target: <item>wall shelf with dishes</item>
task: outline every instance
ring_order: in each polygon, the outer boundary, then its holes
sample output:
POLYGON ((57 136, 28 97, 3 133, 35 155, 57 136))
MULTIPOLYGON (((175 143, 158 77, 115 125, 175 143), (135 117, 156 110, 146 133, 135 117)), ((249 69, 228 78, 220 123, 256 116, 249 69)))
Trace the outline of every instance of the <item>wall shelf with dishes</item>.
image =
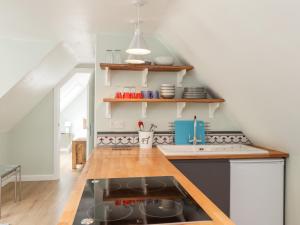
POLYGON ((142 75, 142 87, 147 87, 148 85, 147 78, 150 73, 148 72, 175 72, 177 76, 177 87, 182 87, 182 83, 183 79, 187 73, 187 71, 193 70, 193 66, 187 65, 176 66, 174 65, 159 65, 137 64, 118 64, 100 63, 100 68, 105 71, 104 76, 105 74, 105 86, 111 86, 111 71, 117 70, 122 71, 141 71, 142 75))
POLYGON ((117 103, 141 103, 142 109, 142 117, 145 118, 147 117, 147 109, 148 103, 176 103, 177 105, 177 118, 181 118, 187 103, 204 103, 208 104, 209 108, 209 117, 213 119, 215 111, 219 108, 221 103, 225 102, 225 100, 220 98, 197 99, 185 99, 181 98, 169 99, 125 99, 107 98, 104 98, 103 101, 106 105, 106 115, 105 113, 106 118, 111 118, 111 105, 117 103))
MULTIPOLYGON (((177 103, 177 118, 181 118, 184 110, 186 107, 187 103, 208 104, 209 118, 213 118, 215 112, 225 100, 220 98, 214 98, 208 97, 205 93, 205 97, 202 95, 206 88, 199 87, 183 88, 186 89, 192 89, 183 94, 182 98, 175 98, 175 85, 165 84, 161 84, 160 94, 161 94, 160 98, 152 98, 148 97, 144 98, 132 98, 124 97, 121 93, 117 93, 121 96, 113 98, 104 98, 103 101, 105 104, 105 118, 112 118, 112 104, 121 103, 141 103, 141 113, 143 118, 147 118, 147 110, 148 104, 157 103, 177 103), (202 97, 195 98, 195 92, 202 97), (170 91, 172 96, 163 96, 163 94, 170 95, 170 91)), ((182 87, 182 82, 187 72, 193 69, 193 66, 187 65, 176 66, 172 65, 162 65, 140 64, 120 64, 100 63, 100 68, 105 71, 105 86, 111 86, 111 71, 117 70, 122 71, 141 71, 142 75, 142 87, 147 87, 147 77, 150 72, 175 72, 177 76, 176 87, 182 87)))

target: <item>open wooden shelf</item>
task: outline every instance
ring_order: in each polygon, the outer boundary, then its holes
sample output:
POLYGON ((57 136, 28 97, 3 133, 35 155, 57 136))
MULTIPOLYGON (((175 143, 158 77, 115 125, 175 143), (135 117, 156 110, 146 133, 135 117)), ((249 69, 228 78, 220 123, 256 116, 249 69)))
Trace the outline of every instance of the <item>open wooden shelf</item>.
POLYGON ((109 98, 105 98, 104 97, 103 102, 117 103, 118 102, 138 102, 157 103, 163 103, 172 102, 176 103, 178 102, 195 103, 220 103, 225 102, 225 100, 220 98, 202 99, 177 99, 161 99, 163 98, 157 99, 123 99, 109 98))
POLYGON ((111 105, 115 103, 140 103, 142 107, 142 117, 146 119, 147 113, 148 102, 149 103, 176 103, 177 105, 177 118, 181 118, 187 103, 194 103, 198 104, 200 103, 204 103, 208 104, 209 116, 209 118, 213 118, 215 112, 219 107, 221 103, 225 102, 225 100, 220 98, 202 99, 181 99, 183 98, 177 99, 126 99, 104 98, 103 101, 105 104, 106 109, 105 117, 110 119, 112 115, 111 110, 111 105))
POLYGON ((161 72, 178 72, 184 70, 188 71, 193 69, 193 66, 188 65, 174 66, 153 65, 139 64, 114 64, 100 63, 100 68, 104 70, 104 69, 108 68, 110 70, 123 70, 138 71, 142 71, 146 69, 148 69, 148 71, 161 72))

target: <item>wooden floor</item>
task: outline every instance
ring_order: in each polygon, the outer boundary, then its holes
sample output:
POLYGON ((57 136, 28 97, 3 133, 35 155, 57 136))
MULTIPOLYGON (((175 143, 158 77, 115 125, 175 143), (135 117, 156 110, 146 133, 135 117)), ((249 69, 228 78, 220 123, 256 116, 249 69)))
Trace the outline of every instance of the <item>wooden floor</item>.
POLYGON ((81 169, 74 171, 71 170, 71 153, 61 153, 61 181, 27 182, 23 182, 22 195, 23 198, 21 202, 15 203, 13 199, 13 184, 9 184, 4 187, 2 195, 3 199, 2 212, 2 218, 0 219, 0 223, 7 223, 11 225, 56 225, 68 199, 71 189, 79 174, 81 169))

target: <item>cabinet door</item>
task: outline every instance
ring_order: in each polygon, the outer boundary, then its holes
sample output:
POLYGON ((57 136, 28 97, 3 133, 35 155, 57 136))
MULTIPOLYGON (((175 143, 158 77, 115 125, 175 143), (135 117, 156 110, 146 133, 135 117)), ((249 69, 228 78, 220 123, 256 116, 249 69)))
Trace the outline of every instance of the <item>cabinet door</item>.
POLYGON ((231 218, 236 224, 241 225, 284 225, 284 161, 280 159, 263 159, 261 160, 231 160, 231 211, 230 209, 231 218))
POLYGON ((172 160, 171 162, 192 182, 208 197, 228 216, 230 212, 230 165, 228 160, 172 160))

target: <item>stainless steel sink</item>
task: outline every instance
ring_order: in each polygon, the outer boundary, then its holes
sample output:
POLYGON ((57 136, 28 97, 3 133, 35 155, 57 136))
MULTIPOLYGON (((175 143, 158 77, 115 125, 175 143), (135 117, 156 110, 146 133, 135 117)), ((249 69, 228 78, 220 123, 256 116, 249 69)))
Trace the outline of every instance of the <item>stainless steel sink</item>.
POLYGON ((159 145, 157 146, 163 154, 167 156, 184 155, 219 155, 240 154, 268 154, 268 151, 250 146, 238 144, 232 144, 228 145, 159 145))

